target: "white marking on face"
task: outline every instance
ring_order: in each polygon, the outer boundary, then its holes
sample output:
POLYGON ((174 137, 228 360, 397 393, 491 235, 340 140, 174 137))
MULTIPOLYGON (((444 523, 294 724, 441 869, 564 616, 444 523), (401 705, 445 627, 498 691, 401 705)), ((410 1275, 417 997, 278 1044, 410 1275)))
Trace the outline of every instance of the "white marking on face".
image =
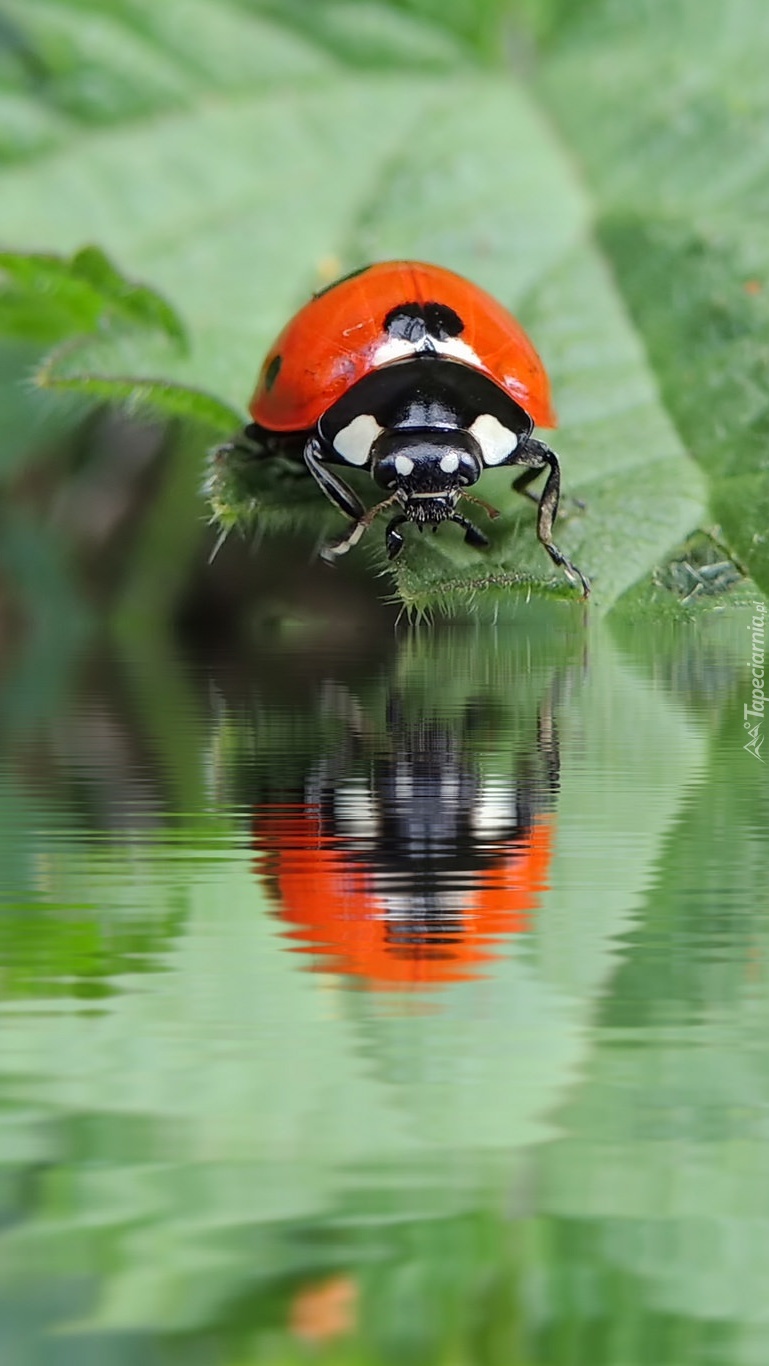
POLYGON ((398 454, 395 459, 395 468, 397 473, 402 476, 408 476, 413 471, 414 465, 414 461, 409 457, 403 454, 398 454))
POLYGON ((383 430, 371 414, 360 414, 336 435, 333 442, 335 450, 350 464, 362 467, 367 463, 373 442, 383 430))
POLYGON ((500 464, 516 449, 518 442, 517 435, 501 423, 492 414, 481 414, 472 425, 469 430, 480 446, 484 462, 488 467, 500 464))
POLYGON ((443 472, 449 474, 453 473, 458 469, 460 461, 459 456, 456 452, 448 452, 441 457, 440 463, 440 467, 443 472))

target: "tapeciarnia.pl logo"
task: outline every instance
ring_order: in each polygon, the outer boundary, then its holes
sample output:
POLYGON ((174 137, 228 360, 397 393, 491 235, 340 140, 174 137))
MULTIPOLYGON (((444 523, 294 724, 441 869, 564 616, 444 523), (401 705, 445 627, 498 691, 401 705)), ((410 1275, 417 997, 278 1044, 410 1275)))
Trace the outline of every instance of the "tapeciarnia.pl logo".
POLYGON ((751 670, 752 695, 750 705, 744 704, 744 729, 748 731, 750 738, 743 748, 762 762, 766 762, 760 752, 765 737, 762 732, 765 709, 766 697, 764 690, 765 674, 765 642, 767 605, 762 602, 756 602, 754 615, 748 625, 752 643, 751 658, 748 662, 751 670))

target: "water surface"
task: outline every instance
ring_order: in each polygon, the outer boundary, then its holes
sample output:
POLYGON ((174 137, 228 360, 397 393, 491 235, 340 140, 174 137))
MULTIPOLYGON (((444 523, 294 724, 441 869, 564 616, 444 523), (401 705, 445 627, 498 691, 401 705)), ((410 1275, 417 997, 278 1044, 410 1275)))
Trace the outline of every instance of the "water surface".
POLYGON ((0 948, 0 1361, 18 1363, 167 1363, 420 1362, 555 1366, 767 1362, 769 1254, 769 1039, 766 980, 769 805, 764 765, 744 750, 747 606, 682 626, 600 627, 557 605, 521 611, 507 626, 392 632, 362 648, 294 633, 264 635, 246 657, 188 662, 175 652, 85 661, 56 687, 22 688, 24 659, 7 668, 2 697, 0 948))

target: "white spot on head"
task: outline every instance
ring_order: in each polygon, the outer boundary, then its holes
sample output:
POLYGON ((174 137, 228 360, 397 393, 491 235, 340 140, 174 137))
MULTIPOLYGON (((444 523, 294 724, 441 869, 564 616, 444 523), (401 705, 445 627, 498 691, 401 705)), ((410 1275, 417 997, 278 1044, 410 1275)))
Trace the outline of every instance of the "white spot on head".
POLYGON ((395 457, 395 468, 397 473, 402 476, 408 476, 413 471, 414 465, 414 461, 409 457, 403 454, 400 454, 395 457))
POLYGON ((500 464, 516 449, 518 442, 517 435, 501 423, 492 414, 481 414, 472 425, 469 430, 480 446, 485 466, 492 466, 500 464))
POLYGON ((443 472, 449 474, 453 473, 458 469, 460 461, 459 456, 457 452, 448 452, 440 458, 440 467, 443 472))
POLYGON ((333 441, 334 448, 340 456, 350 464, 362 467, 368 462, 372 445, 383 429, 371 414, 361 414, 339 431, 333 441))

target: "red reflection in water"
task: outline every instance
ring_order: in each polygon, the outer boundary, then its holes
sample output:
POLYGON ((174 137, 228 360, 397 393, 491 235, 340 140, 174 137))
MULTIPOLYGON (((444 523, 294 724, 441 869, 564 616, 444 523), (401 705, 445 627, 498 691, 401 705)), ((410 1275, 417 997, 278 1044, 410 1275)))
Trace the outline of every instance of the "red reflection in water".
POLYGON ((328 829, 317 807, 295 803, 258 809, 254 817, 254 841, 262 856, 258 870, 267 877, 278 898, 280 914, 289 924, 295 950, 313 956, 315 968, 361 978, 370 988, 418 989, 480 976, 481 966, 502 952, 506 937, 527 930, 547 881, 553 838, 553 818, 540 815, 506 839, 479 842, 469 849, 443 850, 443 862, 414 860, 413 866, 378 848, 367 854, 328 829))

